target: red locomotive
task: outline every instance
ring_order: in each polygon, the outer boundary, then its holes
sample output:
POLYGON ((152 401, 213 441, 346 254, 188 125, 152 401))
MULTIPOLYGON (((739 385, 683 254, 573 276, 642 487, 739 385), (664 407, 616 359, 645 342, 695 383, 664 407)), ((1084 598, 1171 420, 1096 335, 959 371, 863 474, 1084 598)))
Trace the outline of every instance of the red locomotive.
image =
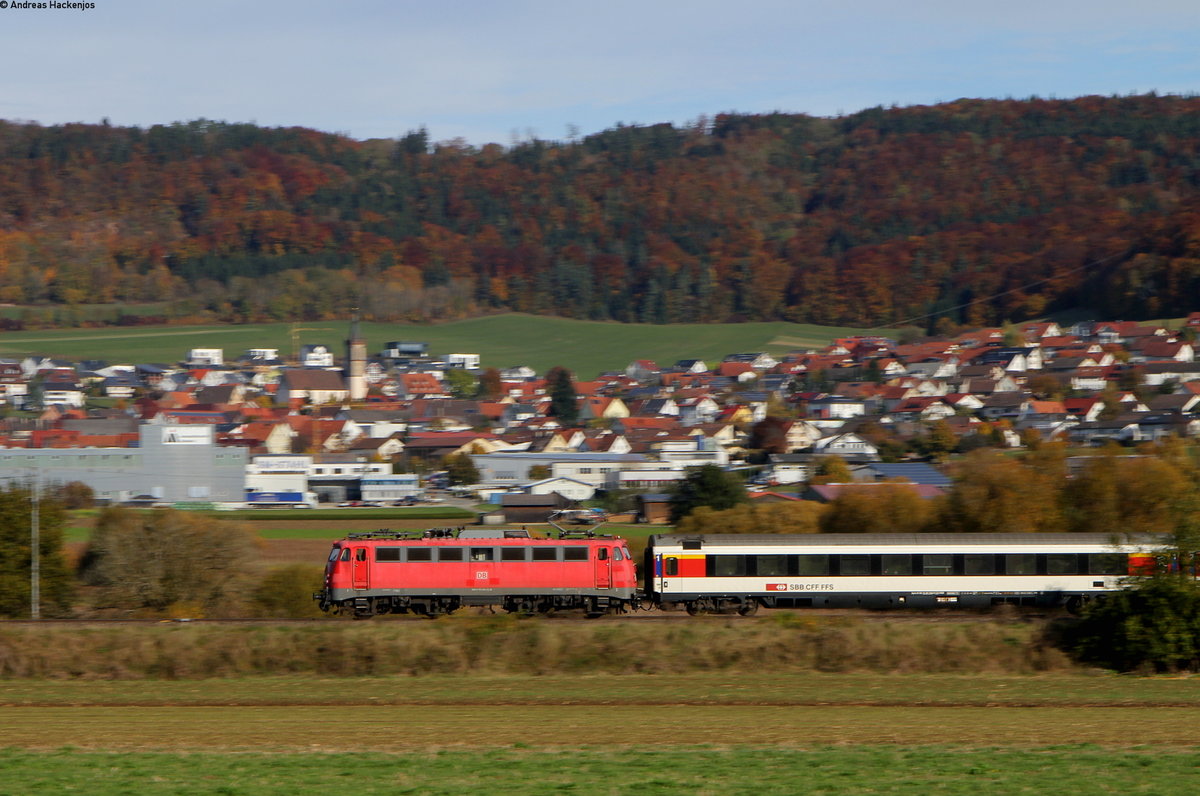
POLYGON ((450 613, 464 606, 497 605, 510 612, 545 613, 555 610, 582 609, 592 616, 625 611, 637 598, 636 570, 625 541, 617 537, 562 533, 558 537, 538 538, 521 529, 435 529, 422 532, 383 531, 351 535, 335 543, 326 564, 323 590, 313 595, 324 611, 351 612, 357 619, 385 613, 412 613, 432 617, 450 613))

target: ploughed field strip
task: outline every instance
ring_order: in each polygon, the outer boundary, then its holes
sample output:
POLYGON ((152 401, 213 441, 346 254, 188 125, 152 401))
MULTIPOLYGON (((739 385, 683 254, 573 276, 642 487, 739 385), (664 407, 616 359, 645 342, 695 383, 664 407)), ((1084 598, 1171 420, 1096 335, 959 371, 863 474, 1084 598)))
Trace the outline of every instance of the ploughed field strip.
POLYGON ((1128 708, 1177 707, 1200 708, 1200 678, 1135 678, 1106 674, 1060 674, 1035 676, 910 674, 906 675, 804 673, 686 673, 666 675, 549 675, 353 677, 282 676, 184 680, 0 680, 0 707, 238 706, 251 707, 326 705, 363 706, 411 705, 502 706, 563 705, 653 706, 662 705, 746 706, 1037 707, 1051 708, 1112 707, 1128 708))
POLYGON ((1048 708, 801 706, 708 706, 686 705, 622 706, 618 712, 610 705, 543 705, 523 706, 447 705, 355 706, 352 711, 341 705, 290 707, 13 707, 0 709, 0 746, 50 750, 66 746, 110 750, 256 750, 399 751, 450 746, 497 747, 520 743, 538 747, 566 747, 622 745, 676 745, 681 742, 757 746, 811 747, 826 744, 884 744, 923 745, 952 742, 963 747, 1042 747, 1067 742, 1119 747, 1148 746, 1195 748, 1199 708, 1048 708), (336 734, 314 729, 337 726, 336 734))

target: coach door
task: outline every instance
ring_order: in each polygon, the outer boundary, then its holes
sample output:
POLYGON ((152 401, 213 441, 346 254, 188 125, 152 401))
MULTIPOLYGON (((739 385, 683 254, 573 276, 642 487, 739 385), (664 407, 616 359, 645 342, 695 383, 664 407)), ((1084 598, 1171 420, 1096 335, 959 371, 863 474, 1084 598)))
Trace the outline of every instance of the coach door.
POLYGON ((595 570, 595 583, 596 587, 606 589, 611 587, 611 552, 609 548, 605 547, 596 547, 595 570))
POLYGON ((365 547, 354 547, 352 553, 352 566, 353 570, 352 579, 354 589, 365 589, 369 587, 369 549, 365 547))

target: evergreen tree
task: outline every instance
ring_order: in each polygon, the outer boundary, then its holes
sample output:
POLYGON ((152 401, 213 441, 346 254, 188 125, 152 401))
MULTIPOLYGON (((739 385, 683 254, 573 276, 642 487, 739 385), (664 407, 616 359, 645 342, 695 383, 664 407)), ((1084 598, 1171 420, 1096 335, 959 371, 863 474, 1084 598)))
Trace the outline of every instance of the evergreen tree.
POLYGON ((551 400, 551 415, 557 418, 565 426, 572 426, 576 424, 578 417, 577 395, 570 372, 565 367, 557 366, 549 370, 546 377, 547 387, 551 400))
POLYGON ((715 465, 709 464, 694 469, 683 479, 677 482, 671 491, 670 504, 670 522, 675 523, 699 507, 706 506, 718 511, 732 508, 749 501, 743 481, 734 474, 727 472, 715 465))

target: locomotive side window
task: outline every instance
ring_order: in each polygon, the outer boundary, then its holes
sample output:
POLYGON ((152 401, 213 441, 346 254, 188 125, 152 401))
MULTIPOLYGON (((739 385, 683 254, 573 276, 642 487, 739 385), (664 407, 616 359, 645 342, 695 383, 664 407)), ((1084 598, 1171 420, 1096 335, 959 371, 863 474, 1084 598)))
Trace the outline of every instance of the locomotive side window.
POLYGON ((429 548, 419 548, 413 547, 407 549, 407 561, 412 562, 427 562, 432 561, 432 550, 429 548))
POLYGON ((853 576, 870 575, 870 558, 868 555, 852 554, 844 554, 839 556, 839 571, 841 575, 853 576))
POLYGON ((361 561, 367 561, 367 552, 366 548, 358 548, 356 551, 356 560, 361 561))
POLYGON ((950 554, 923 554, 923 572, 927 575, 948 575, 953 574, 953 556, 950 554))
POLYGON ((622 561, 624 558, 622 554, 621 548, 613 548, 613 561, 622 561))
POLYGON ((1012 575, 1032 575, 1036 574, 1036 554, 1005 554, 1003 557, 1005 574, 1012 575))
POLYGON ((991 554, 964 554, 963 574, 968 575, 989 575, 994 574, 995 566, 994 556, 991 554))
POLYGON ((774 554, 772 555, 761 555, 755 556, 756 562, 756 574, 760 576, 777 577, 788 576, 787 556, 782 554, 774 554))
POLYGON ((1076 574, 1078 570, 1077 554, 1069 553, 1066 554, 1048 554, 1046 558, 1046 566, 1047 574, 1056 575, 1076 574))
POLYGON ((397 562, 401 560, 400 554, 401 548, 397 547, 378 547, 375 551, 375 560, 378 562, 397 562))
POLYGON ((1088 574, 1113 575, 1124 575, 1128 573, 1129 565, 1129 554, 1113 553, 1088 554, 1088 574))
POLYGON ((794 557, 798 560, 797 576, 819 576, 829 574, 829 557, 826 555, 799 555, 794 557))
POLYGON ((884 576, 888 575, 896 576, 913 574, 913 563, 911 554, 881 554, 881 572, 884 576))
POLYGON ((542 546, 532 548, 532 560, 537 561, 558 561, 557 548, 542 546))
POLYGON ((588 548, 584 547, 566 547, 564 550, 564 561, 588 561, 588 548))
POLYGON ((463 561, 463 548, 453 547, 444 547, 439 548, 438 557, 438 561, 450 561, 459 562, 463 561))
POLYGON ((604 561, 608 560, 608 548, 601 547, 597 549, 597 560, 604 561))
POLYGON ((490 561, 494 560, 494 549, 490 547, 472 547, 470 549, 471 561, 490 561))
POLYGON ((341 561, 351 561, 351 550, 348 548, 343 548, 340 558, 341 561))
POLYGON ((501 550, 501 561, 525 561, 527 558, 527 548, 521 547, 503 547, 501 550))

